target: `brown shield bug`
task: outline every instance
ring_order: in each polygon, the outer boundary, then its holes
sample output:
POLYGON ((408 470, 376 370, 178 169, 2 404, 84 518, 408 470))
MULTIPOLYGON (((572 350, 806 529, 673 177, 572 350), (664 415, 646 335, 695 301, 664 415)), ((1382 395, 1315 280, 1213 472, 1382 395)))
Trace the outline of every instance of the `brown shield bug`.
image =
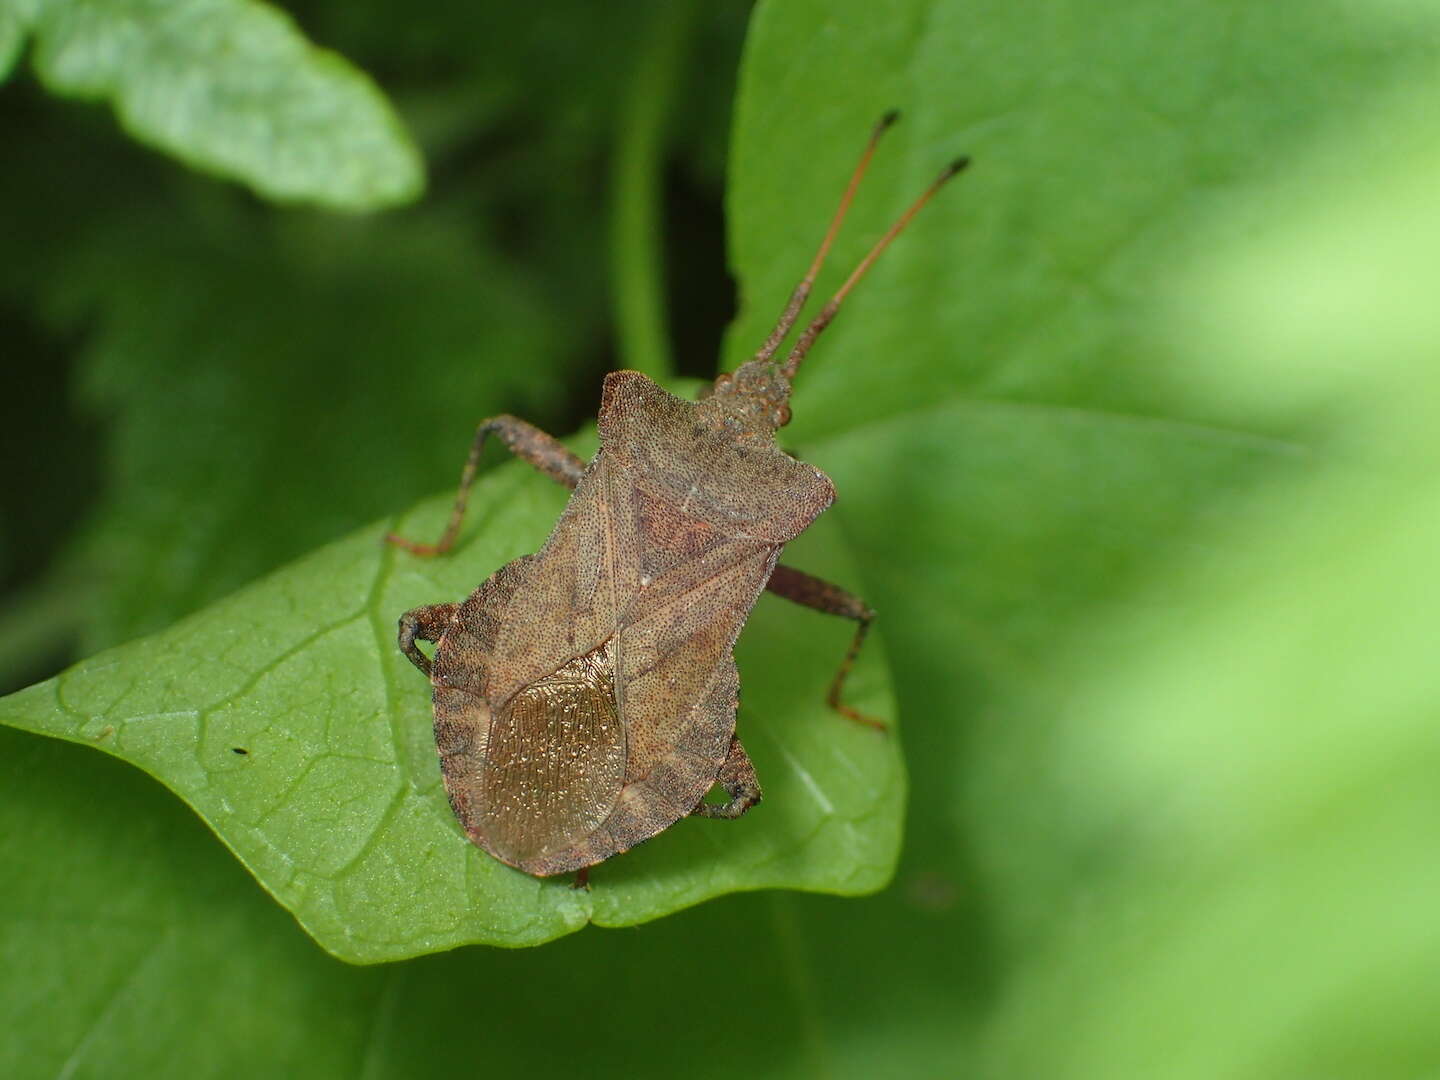
POLYGON ((761 589, 857 622, 857 632, 829 690, 829 704, 851 719, 884 727, 841 703, 842 687, 874 614, 862 599, 777 561, 782 549, 830 505, 836 494, 827 476, 776 447, 774 432, 788 422, 790 387, 800 363, 859 278, 939 187, 968 163, 954 161, 879 240, 779 362, 775 353, 796 322, 881 135, 897 117, 891 112, 874 130, 813 261, 757 355, 690 402, 671 395, 641 373, 620 370, 605 377, 598 419, 600 448, 588 465, 551 436, 510 415, 488 418, 477 429, 448 526, 438 543, 424 546, 392 535, 386 539, 421 556, 446 552, 456 539, 485 440, 491 435, 574 493, 541 551, 502 566, 465 601, 418 607, 400 617, 398 646, 432 682, 435 738, 450 804, 470 840, 501 861, 538 877, 587 868, 654 836, 687 815, 737 819, 761 798, 754 767, 735 734, 739 681, 731 649, 761 589), (703 801, 717 783, 729 796, 722 805, 703 801), (433 660, 418 649, 417 639, 437 643, 433 660))

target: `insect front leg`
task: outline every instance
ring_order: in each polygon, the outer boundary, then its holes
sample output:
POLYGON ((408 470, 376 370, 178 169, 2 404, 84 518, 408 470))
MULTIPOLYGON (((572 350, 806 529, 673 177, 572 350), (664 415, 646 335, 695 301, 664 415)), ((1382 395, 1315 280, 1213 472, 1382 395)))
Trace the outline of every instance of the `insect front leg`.
POLYGON ((761 801, 762 794, 754 767, 737 736, 732 736, 728 754, 716 777, 716 782, 723 786, 730 798, 726 804, 699 803, 691 813, 711 818, 735 819, 741 816, 754 805, 761 801))
POLYGON ((498 437, 515 455, 570 489, 576 486, 584 469, 584 462, 554 437, 526 422, 510 415, 501 415, 483 421, 478 427, 464 467, 458 493, 446 528, 439 541, 433 544, 422 544, 390 533, 385 540, 420 556, 432 556, 447 552, 452 546, 458 534, 486 439, 492 434, 498 437))
POLYGON ((852 619, 858 623, 854 638, 831 684, 827 697, 829 706, 849 719, 884 731, 889 729, 883 721, 865 714, 843 703, 841 699, 844 684, 857 657, 876 613, 860 598, 836 585, 814 576, 784 565, 777 565, 766 586, 768 590, 791 601, 822 612, 852 619))
POLYGON ((399 618, 398 642, 401 652, 427 677, 431 674, 432 661, 414 644, 418 640, 437 642, 443 634, 459 605, 452 603, 423 606, 408 611, 399 618))

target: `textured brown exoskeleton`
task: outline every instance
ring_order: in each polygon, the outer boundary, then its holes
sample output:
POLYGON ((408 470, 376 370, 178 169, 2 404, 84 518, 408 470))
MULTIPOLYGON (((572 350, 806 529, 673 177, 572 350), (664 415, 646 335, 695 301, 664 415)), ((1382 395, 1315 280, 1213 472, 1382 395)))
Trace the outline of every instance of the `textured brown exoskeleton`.
POLYGON ((731 649, 760 591, 765 588, 797 602, 858 621, 857 634, 830 688, 829 704, 852 719, 884 727, 840 702, 841 689, 874 614, 861 599, 818 579, 776 563, 782 549, 830 505, 836 495, 828 477, 777 448, 774 432, 789 421, 790 384, 801 361, 855 282, 937 188, 967 163, 955 161, 880 240, 800 337, 782 364, 773 357, 795 323, 881 133, 894 121, 892 112, 877 125, 812 265, 757 355, 690 403, 671 395, 641 373, 620 370, 605 377, 598 420, 600 448, 588 465, 547 434, 511 416, 490 418, 478 428, 447 530, 434 546, 387 538, 419 555, 448 551, 456 537, 484 442, 489 435, 575 492, 542 550, 501 567, 464 602, 417 607, 400 618, 399 648, 432 682, 436 742, 451 807, 471 840, 504 863, 541 877, 586 868, 649 839, 689 814, 736 819, 761 799, 754 767, 735 734, 739 679, 731 649), (703 801, 718 782, 730 797, 723 805, 703 801), (417 648, 416 639, 438 643, 433 661, 417 648))

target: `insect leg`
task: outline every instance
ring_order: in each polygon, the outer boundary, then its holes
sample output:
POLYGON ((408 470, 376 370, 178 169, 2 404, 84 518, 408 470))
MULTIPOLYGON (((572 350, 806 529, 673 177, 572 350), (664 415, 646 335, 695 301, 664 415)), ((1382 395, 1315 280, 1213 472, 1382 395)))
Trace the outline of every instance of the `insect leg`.
POLYGON ((577 484, 584 468, 584 462, 555 438, 526 422, 510 415, 500 415, 483 421, 478 427, 462 473, 460 485, 448 524, 439 541, 433 544, 422 544, 390 533, 385 540, 417 555, 428 556, 442 554, 450 549, 458 534, 486 439, 493 433, 518 457, 572 490, 577 484))
POLYGON ((398 644, 401 651, 423 674, 429 676, 431 672, 431 660, 415 646, 416 640, 435 642, 439 640, 459 605, 451 603, 418 607, 403 614, 399 620, 398 644))
POLYGON ((831 583, 784 565, 777 565, 766 586, 768 590, 791 601, 822 612, 852 619, 858 624, 854 638, 831 684, 827 697, 830 707, 850 719, 883 731, 888 729, 883 721, 860 712, 840 701, 844 683, 857 657, 876 613, 859 597, 831 583))
POLYGON ((730 798, 726 804, 699 803, 691 813, 711 818, 735 819, 761 800, 761 789, 752 763, 737 736, 732 736, 728 754, 716 777, 716 781, 724 787, 730 798))

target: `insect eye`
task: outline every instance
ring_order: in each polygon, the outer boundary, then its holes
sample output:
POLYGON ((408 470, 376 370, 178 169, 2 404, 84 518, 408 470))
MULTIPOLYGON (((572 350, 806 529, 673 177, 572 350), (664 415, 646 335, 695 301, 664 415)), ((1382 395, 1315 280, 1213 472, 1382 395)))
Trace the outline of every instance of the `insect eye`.
POLYGON ((776 412, 776 427, 782 427, 788 425, 791 419, 791 410, 788 404, 782 404, 776 412))

